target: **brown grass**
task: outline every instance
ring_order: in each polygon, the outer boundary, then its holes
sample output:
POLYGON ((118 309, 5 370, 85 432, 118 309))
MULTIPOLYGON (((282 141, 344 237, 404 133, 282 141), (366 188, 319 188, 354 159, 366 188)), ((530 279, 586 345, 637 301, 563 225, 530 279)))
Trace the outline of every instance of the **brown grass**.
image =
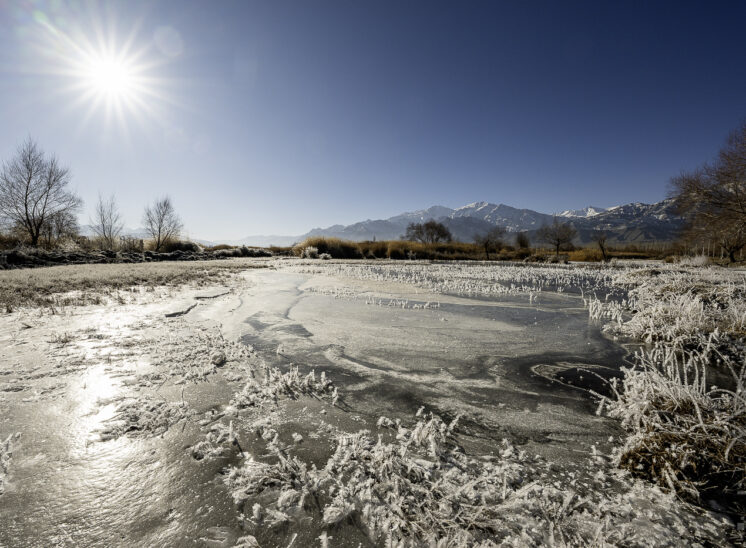
MULTIPOLYGON (((356 242, 337 238, 313 237, 305 240, 292 248, 295 255, 300 256, 306 247, 316 247, 319 253, 327 253, 336 259, 382 259, 405 260, 409 259, 428 260, 485 260, 486 256, 483 248, 473 243, 452 242, 448 243, 425 243, 399 240, 383 241, 370 241, 356 242)), ((501 251, 490 253, 490 260, 521 260, 531 254, 531 250, 523 249, 516 250, 509 246, 505 246, 501 251)))
POLYGON ((601 252, 598 248, 593 248, 585 247, 587 248, 582 248, 571 251, 568 254, 568 258, 570 261, 589 262, 599 262, 603 260, 603 256, 601 252))
POLYGON ((192 283, 203 285, 214 283, 234 273, 251 268, 260 268, 265 265, 249 259, 233 259, 221 261, 198 261, 119 264, 72 265, 0 271, 0 312, 10 312, 16 307, 26 306, 37 307, 51 307, 66 305, 99 304, 112 290, 121 290, 139 286, 151 287, 162 286, 176 286, 192 283))
POLYGON ((278 256, 290 256, 294 255, 292 246, 271 246, 267 248, 273 255, 278 256))
POLYGON ((0 250, 8 250, 17 247, 26 243, 24 239, 13 235, 0 233, 0 250))
POLYGON ((337 238, 315 237, 310 237, 293 247, 293 251, 296 255, 300 256, 306 247, 313 247, 317 248, 319 254, 327 253, 334 258, 343 259, 354 259, 363 258, 363 254, 358 243, 337 238))

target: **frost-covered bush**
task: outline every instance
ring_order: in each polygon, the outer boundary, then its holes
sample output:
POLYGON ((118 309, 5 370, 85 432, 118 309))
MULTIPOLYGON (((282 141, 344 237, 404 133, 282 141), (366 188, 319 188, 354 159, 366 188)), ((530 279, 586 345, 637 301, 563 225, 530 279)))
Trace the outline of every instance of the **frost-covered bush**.
POLYGON ((746 355, 741 356, 738 370, 729 362, 734 388, 730 390, 716 387, 707 382, 707 369, 717 355, 713 346, 703 341, 704 351, 686 351, 660 342, 651 350, 645 350, 637 353, 634 367, 625 369, 621 383, 613 386, 617 397, 605 401, 609 415, 620 420, 629 435, 617 455, 619 465, 638 476, 647 478, 691 500, 698 500, 701 494, 722 496, 725 489, 746 490, 746 370, 743 366, 746 355))
POLYGON ((614 282, 629 288, 629 299, 618 303, 604 303, 596 299, 588 303, 590 316, 597 318, 609 317, 615 322, 606 326, 606 330, 652 345, 636 353, 633 368, 623 368, 624 376, 620 383, 612 382, 615 398, 601 400, 610 416, 619 419, 629 435, 617 454, 618 464, 637 476, 649 479, 694 502, 704 496, 726 497, 727 490, 746 490, 746 351, 743 344, 743 335, 746 328, 746 283, 742 274, 719 269, 686 269, 673 266, 627 273, 616 278, 614 282), (712 367, 728 374, 727 386, 718 388, 707 378, 713 376, 712 367))
POLYGON ((311 259, 315 259, 319 257, 318 248, 311 246, 306 246, 302 251, 301 258, 311 259))
POLYGON ((679 266, 692 267, 702 267, 706 266, 710 264, 710 260, 708 256, 704 255, 696 255, 698 256, 685 257, 681 257, 678 262, 679 266))
POLYGON ((332 259, 332 256, 328 253, 322 253, 319 255, 319 259, 324 260, 328 260, 332 259))

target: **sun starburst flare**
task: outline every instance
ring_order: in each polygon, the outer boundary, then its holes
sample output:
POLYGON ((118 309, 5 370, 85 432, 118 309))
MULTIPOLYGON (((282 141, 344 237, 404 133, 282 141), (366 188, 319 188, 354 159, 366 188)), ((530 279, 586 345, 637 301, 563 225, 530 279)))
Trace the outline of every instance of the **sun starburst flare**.
POLYGON ((96 56, 90 60, 85 77, 86 82, 91 88, 93 92, 109 99, 126 99, 128 95, 135 92, 136 74, 126 59, 117 58, 112 56, 96 56))
POLYGON ((34 72, 60 77, 61 81, 56 83, 54 91, 63 96, 66 109, 75 112, 83 111, 83 117, 78 117, 81 127, 101 115, 107 126, 112 124, 127 133, 130 124, 145 125, 161 119, 165 105, 173 104, 173 99, 166 94, 167 82, 158 71, 170 60, 152 49, 150 41, 139 38, 135 28, 121 40, 112 25, 103 24, 97 17, 92 16, 90 25, 71 29, 56 25, 53 17, 34 13, 35 23, 44 29, 44 34, 37 34, 36 48, 44 60, 35 67, 34 72), (93 32, 84 32, 84 27, 93 32))

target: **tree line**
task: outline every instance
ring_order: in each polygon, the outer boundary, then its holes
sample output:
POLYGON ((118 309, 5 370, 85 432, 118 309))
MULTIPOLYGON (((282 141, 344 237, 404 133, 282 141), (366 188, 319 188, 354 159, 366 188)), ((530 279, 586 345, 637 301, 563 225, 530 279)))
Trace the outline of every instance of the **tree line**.
MULTIPOLYGON (((49 244, 67 237, 74 238, 80 236, 77 216, 83 205, 82 199, 70 189, 71 181, 70 169, 62 166, 56 156, 46 154, 33 139, 29 138, 19 146, 15 155, 3 164, 0 170, 0 227, 25 238, 31 246, 35 247, 43 243, 49 244)), ((183 226, 169 196, 163 196, 145 207, 142 220, 146 233, 152 239, 154 251, 160 251, 165 243, 178 238, 183 226)), ((100 195, 89 223, 103 249, 115 249, 124 228, 122 217, 114 195, 105 198, 100 195)))
MULTIPOLYGON (((452 233, 444 223, 432 220, 422 223, 410 223, 401 238, 405 240, 431 244, 438 243, 445 243, 453 241, 452 233)), ((570 223, 561 223, 555 218, 553 224, 541 227, 536 234, 537 240, 542 243, 551 245, 558 256, 560 251, 568 249, 578 232, 570 223)), ((486 260, 490 260, 490 253, 497 253, 505 246, 504 239, 507 232, 506 227, 497 226, 482 234, 475 234, 473 238, 474 243, 484 249, 486 260)), ((530 245, 529 235, 524 232, 518 232, 515 237, 517 246, 522 249, 528 249, 530 245)))

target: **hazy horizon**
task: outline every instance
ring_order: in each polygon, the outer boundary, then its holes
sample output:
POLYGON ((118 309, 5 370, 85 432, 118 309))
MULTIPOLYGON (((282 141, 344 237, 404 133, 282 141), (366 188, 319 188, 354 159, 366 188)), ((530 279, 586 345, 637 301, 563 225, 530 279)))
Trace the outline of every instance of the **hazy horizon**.
POLYGON ((190 236, 214 241, 239 239, 249 235, 299 235, 313 228, 388 217, 438 204, 453 208, 480 200, 549 213, 589 206, 606 207, 633 202, 654 203, 666 197, 668 178, 712 159, 729 133, 746 117, 746 45, 741 38, 746 4, 726 2, 707 4, 671 2, 620 4, 528 2, 516 3, 379 2, 370 4, 338 2, 118 2, 86 3, 14 2, 0 2, 0 103, 4 125, 0 140, 0 159, 7 160, 28 135, 72 169, 74 187, 86 202, 81 221, 85 224, 98 195, 116 193, 127 227, 139 227, 143 206, 160 195, 170 194, 190 236))

